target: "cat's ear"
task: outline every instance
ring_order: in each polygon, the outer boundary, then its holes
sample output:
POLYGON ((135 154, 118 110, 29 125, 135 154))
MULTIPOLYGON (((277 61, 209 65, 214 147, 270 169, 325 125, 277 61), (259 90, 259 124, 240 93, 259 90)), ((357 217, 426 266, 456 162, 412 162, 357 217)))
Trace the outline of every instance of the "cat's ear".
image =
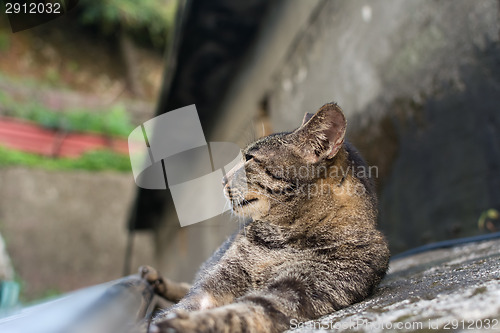
POLYGON ((344 141, 346 129, 346 119, 340 107, 334 103, 329 103, 321 107, 317 112, 308 119, 308 113, 304 118, 303 125, 295 132, 299 141, 298 145, 300 152, 308 162, 314 163, 324 159, 333 158, 338 152, 344 141))

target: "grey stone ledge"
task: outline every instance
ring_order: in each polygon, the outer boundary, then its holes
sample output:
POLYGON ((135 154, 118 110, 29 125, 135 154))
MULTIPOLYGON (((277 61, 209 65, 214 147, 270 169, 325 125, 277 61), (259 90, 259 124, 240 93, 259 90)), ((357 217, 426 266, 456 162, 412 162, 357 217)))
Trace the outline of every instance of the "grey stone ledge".
POLYGON ((453 331, 477 331, 500 332, 500 239, 473 243, 445 249, 438 249, 391 261, 388 274, 374 294, 370 298, 317 320, 305 323, 292 322, 290 332, 324 332, 331 331, 372 332, 453 331))

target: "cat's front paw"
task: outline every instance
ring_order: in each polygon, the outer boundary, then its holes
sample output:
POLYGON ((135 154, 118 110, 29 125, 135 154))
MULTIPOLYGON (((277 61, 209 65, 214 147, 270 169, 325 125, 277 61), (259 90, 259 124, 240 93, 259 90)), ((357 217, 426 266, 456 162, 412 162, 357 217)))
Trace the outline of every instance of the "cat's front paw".
POLYGON ((155 293, 159 295, 164 295, 166 291, 166 285, 164 280, 161 276, 157 270, 150 266, 144 265, 139 268, 139 275, 140 275, 142 279, 146 280, 153 288, 155 293))
POLYGON ((191 313, 181 310, 176 310, 176 311, 167 315, 163 320, 152 325, 149 330, 149 333, 196 333, 217 332, 216 323, 217 319, 209 312, 191 312, 191 313))

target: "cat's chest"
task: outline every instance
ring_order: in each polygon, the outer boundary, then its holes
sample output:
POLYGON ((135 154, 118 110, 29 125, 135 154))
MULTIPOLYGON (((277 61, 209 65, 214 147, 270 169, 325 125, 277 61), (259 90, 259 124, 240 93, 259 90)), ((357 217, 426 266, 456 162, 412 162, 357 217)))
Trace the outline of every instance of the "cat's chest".
POLYGON ((252 246, 256 248, 262 249, 262 251, 273 251, 277 252, 282 251, 286 251, 290 244, 289 243, 290 236, 289 232, 282 227, 262 222, 254 222, 254 224, 248 227, 245 232, 243 237, 244 237, 249 245, 247 246, 252 246))
POLYGON ((265 284, 280 272, 285 265, 293 264, 293 262, 299 260, 303 253, 290 245, 287 238, 279 232, 274 232, 270 229, 249 232, 240 239, 235 250, 236 255, 240 263, 249 276, 253 288, 257 289, 265 284))
POLYGON ((264 285, 275 276, 276 276, 283 265, 291 261, 290 253, 284 249, 270 248, 246 244, 245 252, 249 255, 243 259, 242 265, 248 274, 253 288, 256 289, 264 285))

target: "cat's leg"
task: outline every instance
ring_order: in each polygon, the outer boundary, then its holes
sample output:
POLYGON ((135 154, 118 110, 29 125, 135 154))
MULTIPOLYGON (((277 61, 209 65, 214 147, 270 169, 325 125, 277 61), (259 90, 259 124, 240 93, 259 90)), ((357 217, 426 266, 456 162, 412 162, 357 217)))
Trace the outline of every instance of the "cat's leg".
POLYGON ((208 272, 204 272, 203 277, 196 281, 185 297, 176 304, 156 315, 154 322, 160 322, 176 315, 181 317, 185 314, 190 312, 203 311, 219 307, 233 303, 239 297, 247 293, 251 284, 249 275, 245 271, 243 267, 234 262, 231 264, 227 263, 219 265, 208 272))
POLYGON ((155 293, 169 301, 176 303, 180 301, 187 293, 191 286, 186 283, 178 283, 162 277, 153 267, 147 266, 141 266, 139 269, 140 276, 153 286, 155 293))
POLYGON ((234 333, 239 332, 280 332, 289 328, 285 315, 279 312, 270 313, 263 307, 259 305, 247 302, 235 303, 207 310, 203 310, 191 312, 184 311, 174 312, 168 315, 161 321, 156 321, 150 328, 149 333, 171 333, 175 332, 182 333, 197 333, 220 332, 234 333), (273 323, 273 317, 277 319, 273 323))
POLYGON ((317 274, 316 267, 306 268, 302 265, 299 269, 286 269, 278 276, 271 280, 267 286, 261 290, 254 291, 236 299, 234 303, 215 308, 190 312, 183 312, 173 313, 155 322, 151 332, 179 332, 183 333, 194 332, 198 333, 207 332, 225 332, 229 333, 252 332, 280 332, 291 328, 293 324, 302 322, 319 317, 351 303, 341 285, 334 282, 329 274, 317 274), (332 285, 338 287, 336 291, 332 289, 332 285))
POLYGON ((275 304, 273 300, 269 300, 271 295, 261 295, 261 299, 255 302, 247 300, 207 310, 203 310, 191 312, 182 311, 169 314, 161 321, 156 321, 150 328, 150 333, 163 333, 165 332, 192 333, 225 332, 229 333, 258 332, 281 332, 290 328, 290 322, 289 317, 282 312, 278 304, 275 304))
POLYGON ((292 319, 303 321, 308 320, 301 315, 297 311, 300 307, 299 301, 292 305, 289 303, 289 299, 285 296, 278 293, 273 294, 268 292, 260 292, 240 298, 234 303, 219 307, 206 310, 201 310, 192 312, 182 311, 174 312, 166 316, 163 320, 155 322, 150 331, 152 333, 174 332, 185 333, 196 333, 219 332, 235 333, 252 332, 281 332, 290 328, 292 323, 292 319))
POLYGON ((209 278, 206 280, 195 284, 189 291, 185 297, 171 307, 164 310, 156 316, 156 321, 160 321, 174 313, 180 314, 181 313, 197 311, 211 309, 232 303, 236 297, 241 295, 244 293, 234 294, 238 292, 238 288, 233 283, 229 282, 232 279, 222 280, 209 278))
POLYGON ((233 303, 211 309, 188 312, 173 313, 155 321, 152 332, 179 332, 183 333, 222 332, 231 333, 254 332, 279 332, 292 328, 296 325, 312 319, 315 319, 362 300, 369 294, 376 283, 375 273, 370 266, 362 267, 358 261, 302 261, 291 265, 276 267, 276 275, 268 280, 265 286, 258 290, 251 291, 235 299, 233 303), (364 268, 366 274, 360 275, 359 271, 364 268))

